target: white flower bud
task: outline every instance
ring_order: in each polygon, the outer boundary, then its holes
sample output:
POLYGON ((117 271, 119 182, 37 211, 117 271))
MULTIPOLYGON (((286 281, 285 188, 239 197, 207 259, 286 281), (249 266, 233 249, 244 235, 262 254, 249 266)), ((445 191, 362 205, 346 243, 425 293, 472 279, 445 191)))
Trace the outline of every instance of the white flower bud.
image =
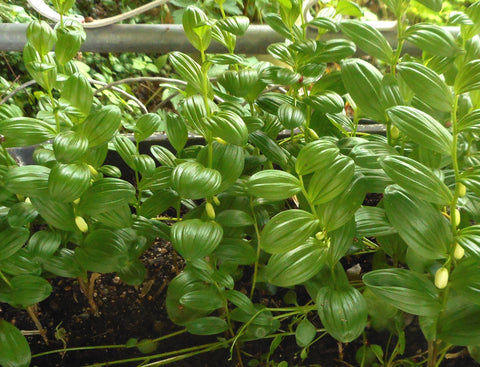
POLYGON ((447 286, 449 277, 449 273, 447 269, 444 267, 442 267, 438 269, 435 275, 435 286, 439 289, 443 289, 447 286))
POLYGON ((86 232, 88 231, 88 225, 83 217, 79 216, 76 216, 75 218, 75 222, 80 231, 85 233, 86 232))
POLYGON ((454 253, 454 257, 456 260, 460 260, 464 256, 465 252, 462 246, 461 246, 457 243, 455 247, 454 253))
POLYGON ((207 215, 210 218, 208 219, 214 220, 215 218, 215 211, 213 205, 209 202, 207 202, 205 208, 207 215))

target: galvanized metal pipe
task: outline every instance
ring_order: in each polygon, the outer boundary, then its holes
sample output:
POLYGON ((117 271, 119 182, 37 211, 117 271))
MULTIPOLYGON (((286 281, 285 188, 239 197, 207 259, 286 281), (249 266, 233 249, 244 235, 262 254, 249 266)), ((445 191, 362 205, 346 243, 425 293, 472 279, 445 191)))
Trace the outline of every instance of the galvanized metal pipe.
MULTIPOLYGON (((197 51, 189 43, 181 25, 151 24, 142 24, 140 25, 115 25, 94 29, 86 29, 87 39, 81 50, 92 52, 112 52, 167 53, 174 50, 188 53, 197 51)), ((281 42, 285 39, 266 25, 251 25, 244 36, 238 38, 236 52, 243 54, 265 54, 267 46, 276 42, 281 42)), ((22 51, 26 42, 26 34, 27 24, 19 24, 1 23, 0 28, 0 51, 22 51)), ((394 22, 374 22, 369 23, 379 30, 394 48, 397 42, 394 22)), ((216 53, 226 52, 226 48, 213 41, 208 51, 216 53)), ((404 52, 417 55, 420 51, 407 42, 404 46, 404 52)), ((327 33, 322 39, 344 38, 342 33, 327 33)), ((455 36, 459 31, 458 27, 444 27, 455 36)), ((316 37, 316 29, 309 28, 309 37, 316 37)))

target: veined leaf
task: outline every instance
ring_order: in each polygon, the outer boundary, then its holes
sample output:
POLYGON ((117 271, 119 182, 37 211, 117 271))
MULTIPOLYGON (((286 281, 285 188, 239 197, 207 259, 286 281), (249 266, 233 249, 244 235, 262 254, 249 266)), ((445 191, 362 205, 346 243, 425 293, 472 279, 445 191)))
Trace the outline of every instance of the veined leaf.
POLYGON ((369 237, 386 236, 397 232, 388 221, 386 214, 384 209, 377 207, 364 206, 358 210, 355 214, 355 220, 357 224, 357 235, 360 237, 369 237))
POLYGON ((1 145, 6 148, 13 147, 21 147, 43 143, 48 140, 54 137, 56 132, 53 126, 48 123, 38 119, 23 117, 15 117, 6 119, 0 121, 0 135, 2 135, 5 141, 1 145))
POLYGON ((108 142, 114 137, 121 125, 121 114, 120 109, 116 106, 110 105, 103 107, 97 111, 91 113, 83 123, 79 125, 76 131, 81 135, 87 138, 89 143, 89 148, 95 147, 108 142))
MULTIPOLYGON (((456 94, 464 93, 480 89, 480 60, 476 59, 469 62, 461 68, 455 79, 454 87, 456 94)), ((1 128, 0 131, 1 134, 1 128)))
POLYGON ((447 31, 438 25, 422 23, 418 23, 407 28, 405 36, 407 40, 422 50, 431 54, 448 57, 455 57, 460 51, 452 35, 447 31))
POLYGON ((328 140, 324 139, 320 139, 313 142, 306 144, 299 152, 295 165, 296 172, 300 175, 305 175, 317 171, 321 171, 334 162, 338 155, 340 150, 335 144, 328 140))
POLYGON ((31 354, 29 345, 26 339, 18 329, 10 323, 5 320, 0 320, 0 365, 7 367, 29 367, 31 360, 31 354))
POLYGON ((252 195, 270 200, 284 200, 296 194, 301 191, 301 186, 299 180, 294 176, 285 171, 275 170, 267 170, 258 172, 251 176, 248 182, 248 192, 252 195))
POLYGON ((171 178, 173 187, 179 194, 182 198, 189 199, 196 199, 205 198, 216 194, 221 186, 221 174, 217 170, 204 167, 201 163, 191 161, 179 164, 172 172, 172 178, 171 178))

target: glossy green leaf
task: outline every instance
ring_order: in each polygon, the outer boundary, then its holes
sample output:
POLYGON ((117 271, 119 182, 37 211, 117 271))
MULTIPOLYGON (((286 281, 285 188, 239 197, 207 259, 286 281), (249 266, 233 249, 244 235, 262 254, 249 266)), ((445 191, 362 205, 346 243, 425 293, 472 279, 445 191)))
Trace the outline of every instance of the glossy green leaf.
POLYGON ((157 167, 153 173, 147 177, 142 177, 142 178, 138 186, 139 189, 144 190, 150 190, 155 191, 165 189, 170 187, 171 183, 171 174, 173 170, 171 167, 160 166, 162 167, 157 167))
POLYGON ((248 28, 250 22, 247 16, 231 16, 218 21, 216 24, 218 27, 224 30, 237 36, 243 36, 248 28))
POLYGON ((48 181, 48 190, 51 197, 56 200, 63 202, 71 202, 79 198, 90 186, 91 175, 89 167, 84 163, 75 163, 67 164, 57 163, 51 170, 48 181))
POLYGON ((386 140, 378 140, 377 139, 370 141, 362 141, 353 147, 349 154, 354 160, 356 164, 362 167, 370 169, 381 169, 380 161, 384 158, 393 155, 397 155, 398 153, 393 147, 388 144, 386 140))
POLYGON ((404 106, 396 106, 387 110, 387 115, 398 129, 409 137, 418 144, 439 153, 450 155, 452 151, 452 134, 442 125, 436 120, 424 112, 412 107, 404 106))
POLYGON ((380 101, 380 95, 382 75, 376 68, 369 63, 360 59, 349 59, 341 63, 342 79, 346 89, 362 113, 366 114, 368 117, 380 122, 385 120, 384 114, 382 106, 378 101, 380 101))
POLYGON ((60 133, 56 136, 53 142, 53 150, 55 154, 56 159, 60 162, 65 163, 70 163, 82 157, 86 152, 88 148, 89 144, 88 139, 84 136, 76 132, 71 130, 67 130, 60 133))
POLYGON ((321 16, 317 16, 307 24, 310 25, 329 31, 333 32, 337 32, 337 24, 334 19, 327 17, 321 16))
POLYGON ((315 337, 317 332, 315 327, 311 322, 306 319, 303 319, 297 326, 296 330, 295 331, 296 342, 298 346, 303 348, 308 346, 313 341, 315 337))
MULTIPOLYGON (((203 74, 200 67, 198 63, 194 61, 191 57, 183 53, 175 51, 170 53, 169 59, 176 72, 181 76, 183 80, 187 81, 196 91, 201 93, 204 88, 204 79, 203 74)), ((207 86, 211 86, 208 80, 207 86)))
POLYGON ((30 233, 27 228, 16 228, 8 227, 10 228, 3 229, 0 233, 0 261, 8 258, 14 254, 23 247, 23 246, 28 240, 30 233))
POLYGON ((4 320, 0 320, 0 365, 7 367, 29 367, 31 360, 31 354, 29 345, 26 339, 18 329, 10 323, 4 320))
POLYGON ((405 35, 405 38, 410 42, 422 50, 431 54, 447 57, 455 57, 460 51, 453 36, 448 31, 437 25, 424 23, 418 23, 407 28, 405 35))
POLYGON ((293 129, 304 124, 306 120, 305 114, 301 108, 288 104, 282 104, 278 109, 278 118, 280 122, 285 128, 289 129, 293 129))
POLYGON ((84 116, 88 115, 91 109, 93 103, 93 99, 94 93, 89 81, 83 74, 79 73, 75 73, 68 78, 65 82, 61 93, 61 97, 66 100, 74 107, 80 111, 84 116))
POLYGON ((471 302, 480 305, 480 266, 476 257, 466 257, 456 266, 449 279, 449 283, 452 288, 454 288, 456 293, 466 298, 471 302))
POLYGON ((13 147, 21 147, 43 143, 55 136, 55 128, 48 123, 41 120, 27 117, 14 117, 6 119, 0 121, 0 135, 2 135, 4 140, 1 145, 6 148, 13 147))
POLYGON ((328 263, 331 268, 334 268, 339 262, 347 253, 354 244, 355 232, 356 225, 353 217, 351 220, 340 227, 328 233, 329 238, 326 239, 330 241, 330 246, 328 250, 328 263))
POLYGON ((354 215, 356 211, 360 207, 364 200, 367 192, 370 188, 365 180, 363 175, 355 174, 348 184, 345 186, 344 191, 333 199, 325 203, 318 205, 316 209, 321 226, 327 231, 332 231, 342 226, 350 220, 354 215))
POLYGON ((248 191, 251 195, 267 199, 268 200, 284 200, 300 192, 301 190, 301 184, 297 178, 287 172, 279 170, 267 170, 258 172, 251 176, 248 182, 248 191))
POLYGON ((224 303, 218 292, 211 288, 200 290, 194 290, 185 294, 180 298, 179 303, 183 306, 204 311, 211 312, 222 307, 224 303))
POLYGON ((176 165, 176 156, 165 147, 159 145, 155 145, 150 148, 150 150, 154 158, 162 165, 168 167, 175 167, 176 165))
POLYGON ((409 88, 413 90, 418 98, 429 106, 441 111, 450 112, 453 104, 453 98, 450 89, 438 74, 429 68, 418 63, 412 62, 403 62, 396 66, 400 76, 405 82, 409 88))
POLYGON ((349 342, 355 340, 363 331, 367 322, 367 311, 366 302, 361 293, 356 289, 350 286, 346 286, 338 289, 334 289, 329 287, 324 287, 319 290, 316 301, 318 312, 323 325, 329 333, 336 339, 342 342, 349 342))
POLYGON ((8 213, 7 218, 8 224, 12 227, 22 227, 29 224, 37 217, 38 213, 33 207, 30 203, 24 202, 20 202, 13 205, 10 209, 8 213))
POLYGON ((71 203, 62 203, 51 199, 47 197, 31 197, 32 204, 38 212, 43 219, 50 225, 56 228, 67 231, 75 231, 77 228, 74 221, 75 215, 71 203))
POLYGON ((159 115, 152 113, 147 113, 149 114, 142 115, 135 123, 134 137, 137 142, 141 142, 151 136, 161 125, 162 121, 159 115))
POLYGON ((228 210, 224 210, 217 214, 216 221, 223 227, 229 227, 233 228, 250 226, 254 224, 254 221, 250 214, 242 210, 230 209, 226 209, 228 210))
POLYGON ((326 139, 320 139, 313 142, 306 144, 299 152, 295 165, 296 172, 300 175, 306 175, 313 172, 322 171, 333 163, 339 154, 339 148, 332 142, 326 139))
POLYGON ((132 215, 130 206, 125 203, 123 204, 117 205, 110 207, 108 211, 106 211, 94 214, 92 217, 96 221, 102 224, 111 228, 120 229, 127 228, 132 226, 132 215))
POLYGON ((174 188, 182 198, 191 199, 197 199, 204 198, 215 195, 218 191, 221 185, 221 174, 217 170, 205 167, 200 163, 191 161, 179 164, 172 172, 172 184, 174 188))
POLYGON ((228 290, 223 292, 224 297, 233 304, 237 307, 248 313, 252 313, 253 314, 256 312, 253 304, 249 297, 242 293, 238 291, 234 290, 228 290))
POLYGON ((480 109, 475 109, 462 117, 457 123, 457 130, 460 131, 466 131, 475 133, 479 133, 480 131, 480 109))
POLYGON ((441 0, 416 0, 420 3, 430 9, 436 12, 440 12, 442 9, 443 1, 441 0))
POLYGON ((291 38, 291 34, 290 30, 285 24, 282 20, 280 16, 277 14, 269 13, 271 14, 266 14, 264 17, 265 22, 275 31, 285 37, 289 39, 291 38))
MULTIPOLYGON (((63 24, 58 24, 55 28, 57 39, 55 47, 55 59, 63 66, 69 63, 77 54, 80 48, 86 39, 86 34, 83 27, 80 22, 74 19, 69 18, 64 20, 63 24)), ((75 0, 61 2, 62 6, 68 4, 73 5, 75 0)), ((67 9, 64 14, 68 13, 67 9)))
POLYGON ((327 90, 318 92, 308 98, 306 102, 312 105, 314 109, 322 113, 339 113, 343 111, 344 107, 344 102, 341 96, 335 92, 327 90))
POLYGON ((287 252, 279 254, 272 255, 265 269, 265 277, 269 283, 277 286, 288 287, 300 284, 316 275, 322 268, 326 261, 327 248, 312 238, 305 240, 305 243, 287 252))
POLYGON ((188 332, 195 335, 213 335, 221 333, 228 329, 228 324, 222 318, 215 317, 209 316, 211 317, 204 317, 191 321, 185 325, 188 332))
POLYGON ((135 188, 129 183, 120 179, 112 178, 103 178, 95 182, 81 197, 81 200, 77 207, 78 212, 91 215, 107 211, 113 206, 129 203, 135 196, 135 188))
POLYGON ((442 259, 448 256, 451 244, 453 240, 449 223, 439 210, 429 203, 415 197, 400 190, 398 186, 392 185, 385 190, 384 204, 386 213, 389 221, 409 247, 427 259, 442 259))
POLYGON ((126 263, 128 259, 128 248, 122 235, 121 232, 107 229, 96 229, 88 234, 81 247, 75 248, 75 258, 82 267, 89 271, 104 273, 114 272, 120 270, 126 263))
POLYGON ((359 18, 363 16, 363 11, 361 7, 356 3, 352 1, 346 0, 340 0, 337 4, 336 9, 336 13, 338 14, 342 14, 351 16, 359 18))
POLYGON ((283 169, 287 169, 289 161, 289 157, 285 151, 272 139, 268 135, 262 131, 258 130, 250 134, 249 137, 250 142, 260 149, 260 150, 268 159, 274 163, 279 165, 283 169))
MULTIPOLYGON (((456 94, 460 94, 480 89, 480 60, 476 59, 469 62, 462 67, 456 77, 454 87, 456 94)), ((1 133, 1 127, 0 130, 1 133)))
POLYGON ((295 65, 295 55, 294 51, 289 48, 286 44, 282 43, 271 43, 267 48, 268 53, 274 57, 275 58, 291 66, 295 65))
POLYGON ((45 260, 43 265, 45 269, 49 272, 58 276, 71 278, 82 277, 87 276, 86 271, 82 269, 76 260, 74 254, 73 250, 64 248, 60 250, 58 255, 49 258, 45 260))
POLYGON ((474 345, 480 344, 480 306, 477 304, 473 304, 463 297, 450 296, 446 306, 445 311, 441 313, 437 323, 438 339, 442 340, 449 344, 461 346, 474 345))
POLYGON ((387 157, 381 160, 381 165, 389 177, 396 183, 409 192, 413 193, 419 198, 428 202, 441 205, 449 205, 453 199, 453 195, 451 191, 445 184, 431 169, 416 161, 410 158, 396 155, 387 157))
POLYGON ((342 39, 333 39, 325 42, 325 46, 322 51, 319 55, 314 58, 315 62, 323 63, 324 62, 338 62, 341 60, 351 56, 356 52, 356 45, 352 42, 348 40, 342 39))
POLYGON ((42 261, 47 258, 53 256, 61 244, 61 235, 57 232, 53 232, 46 230, 42 230, 34 233, 29 240, 27 247, 29 253, 31 257, 35 260, 42 261))
POLYGON ((386 214, 384 209, 377 207, 364 206, 359 209, 355 214, 355 220, 357 224, 357 235, 360 237, 369 237, 386 236, 397 232, 388 221, 386 214))
POLYGON ((244 97, 248 95, 255 86, 259 80, 259 76, 257 71, 253 69, 245 69, 238 71, 228 70, 218 76, 217 80, 228 92, 234 96, 239 97, 244 97))
POLYGON ((339 25, 341 31, 345 34, 361 49, 371 56, 383 61, 388 64, 392 62, 393 58, 393 50, 383 35, 377 30, 371 26, 363 22, 356 20, 343 20, 339 25))
POLYGON ((98 146, 110 141, 117 132, 121 125, 121 110, 116 106, 110 105, 108 106, 104 106, 98 110, 91 113, 83 123, 79 125, 76 131, 81 135, 87 138, 89 143, 89 148, 98 146))
POLYGON ((368 273, 363 276, 363 280, 367 287, 369 289, 382 300, 395 307, 405 312, 422 316, 434 316, 438 314, 440 310, 440 306, 438 292, 432 281, 422 274, 410 270, 394 268, 396 269, 389 269, 375 270, 368 273))
POLYGON ((0 287, 0 301, 7 303, 15 307, 29 307, 46 299, 52 291, 52 287, 48 281, 40 276, 28 275, 19 275, 9 279, 10 286, 5 284, 0 287))
POLYGON ((191 219, 173 224, 171 233, 172 243, 176 251, 178 251, 182 257, 188 261, 195 259, 202 258, 212 253, 219 244, 222 239, 223 233, 222 227, 217 222, 205 222, 198 219, 191 219))
POLYGON ((274 115, 278 115, 278 108, 282 105, 287 103, 288 104, 294 105, 294 99, 290 96, 284 94, 273 92, 267 92, 261 94, 256 101, 257 105, 264 111, 274 115))
POLYGON ((188 6, 185 10, 183 14, 182 20, 183 28, 188 39, 193 46, 198 50, 202 52, 207 49, 211 41, 211 27, 208 23, 208 18, 204 12, 199 8, 195 6, 188 6), (205 26, 208 29, 198 29, 205 26))
POLYGON ((345 190, 352 180, 355 168, 355 164, 351 158, 344 156, 338 156, 332 164, 322 170, 315 173, 314 174, 309 182, 307 192, 313 204, 317 205, 328 202, 345 190))
POLYGON ((168 113, 166 121, 167 122, 166 127, 166 131, 168 139, 170 143, 174 148, 178 152, 183 150, 188 139, 188 131, 187 127, 185 123, 181 117, 177 115, 172 113, 168 113))
POLYGON ((19 195, 31 197, 41 196, 47 194, 48 190, 48 178, 50 173, 50 169, 46 167, 35 165, 30 166, 14 166, 9 169, 3 178, 5 188, 10 192, 19 195))
POLYGON ((264 251, 274 254, 281 254, 294 249, 305 242, 308 238, 314 234, 318 227, 319 221, 312 214, 302 210, 293 209, 281 212, 273 217, 265 226, 261 235, 260 245, 264 251))
POLYGON ((162 190, 155 193, 142 203, 137 214, 146 218, 153 218, 161 214, 171 207, 176 207, 179 202, 179 197, 174 191, 170 190, 162 190))
POLYGON ((210 130, 214 137, 218 137, 229 143, 240 146, 244 146, 248 140, 248 130, 242 118, 234 112, 228 111, 220 111, 205 119, 204 122, 208 129, 210 130))
POLYGON ((381 82, 380 96, 382 104, 385 109, 399 105, 404 105, 405 103, 400 91, 399 83, 395 77, 390 74, 385 74, 381 82))
POLYGON ((214 253, 217 257, 222 263, 232 263, 240 265, 249 265, 255 263, 256 259, 256 252, 253 248, 247 241, 239 239, 230 239, 224 238, 220 244, 216 249, 214 253))
POLYGON ((462 228, 457 234, 455 238, 456 242, 464 248, 466 252, 477 257, 480 257, 480 225, 473 225, 468 227, 462 228))

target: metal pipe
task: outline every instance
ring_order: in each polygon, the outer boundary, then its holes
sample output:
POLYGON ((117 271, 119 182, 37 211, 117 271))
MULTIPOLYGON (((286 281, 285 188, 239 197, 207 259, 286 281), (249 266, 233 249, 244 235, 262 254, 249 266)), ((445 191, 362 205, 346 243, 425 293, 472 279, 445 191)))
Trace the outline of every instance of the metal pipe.
MULTIPOLYGON (((114 25, 93 29, 86 29, 87 39, 81 50, 92 52, 114 52, 167 53, 174 50, 187 53, 196 51, 188 40, 181 25, 151 24, 128 25, 114 25)), ((266 54, 266 47, 273 43, 284 41, 284 37, 273 31, 268 25, 251 25, 244 36, 238 38, 236 52, 243 54, 266 54)), ((26 41, 26 34, 27 24, 21 24, 1 23, 0 28, 0 51, 22 51, 26 41)), ((395 22, 388 21, 386 22, 370 22, 370 24, 379 30, 394 48, 397 42, 396 35, 395 22)), ((217 53, 227 52, 225 48, 213 40, 208 52, 217 53)), ((419 55, 419 50, 407 42, 404 46, 404 52, 414 55, 419 55)), ((326 40, 346 37, 340 33, 328 33, 321 39, 326 40)), ((459 27, 443 27, 455 36, 459 33, 459 27)), ((309 37, 316 37, 316 29, 309 28, 309 37)))

